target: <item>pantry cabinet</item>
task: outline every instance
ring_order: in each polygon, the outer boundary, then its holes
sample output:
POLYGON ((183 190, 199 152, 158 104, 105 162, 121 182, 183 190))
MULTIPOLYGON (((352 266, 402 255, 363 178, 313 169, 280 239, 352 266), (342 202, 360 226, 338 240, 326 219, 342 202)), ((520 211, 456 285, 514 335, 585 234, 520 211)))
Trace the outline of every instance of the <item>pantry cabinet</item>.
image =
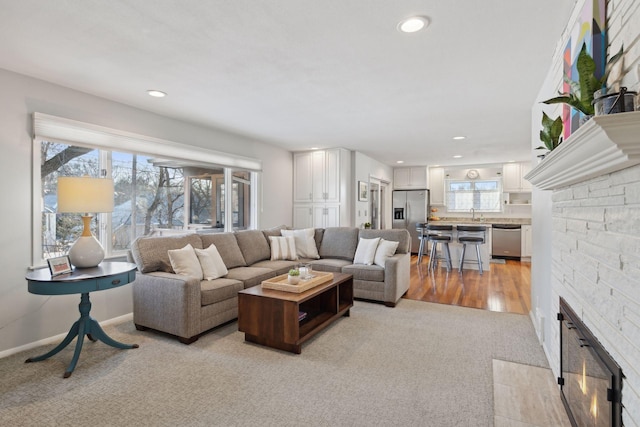
POLYGON ((349 225, 348 207, 351 160, 349 151, 341 148, 296 153, 293 155, 294 177, 293 189, 294 201, 293 224, 295 228, 323 227, 349 225))

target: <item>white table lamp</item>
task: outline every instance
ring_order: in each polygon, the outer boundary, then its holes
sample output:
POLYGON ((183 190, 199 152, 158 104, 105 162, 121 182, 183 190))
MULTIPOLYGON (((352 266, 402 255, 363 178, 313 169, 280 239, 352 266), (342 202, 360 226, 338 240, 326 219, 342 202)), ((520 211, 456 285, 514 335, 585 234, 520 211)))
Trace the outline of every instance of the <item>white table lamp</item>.
POLYGON ((71 264, 78 268, 96 267, 104 258, 104 251, 100 243, 91 233, 90 224, 93 213, 113 212, 114 203, 114 187, 112 179, 88 177, 58 177, 57 198, 58 202, 57 211, 64 213, 81 213, 84 227, 82 234, 70 248, 69 253, 71 264))

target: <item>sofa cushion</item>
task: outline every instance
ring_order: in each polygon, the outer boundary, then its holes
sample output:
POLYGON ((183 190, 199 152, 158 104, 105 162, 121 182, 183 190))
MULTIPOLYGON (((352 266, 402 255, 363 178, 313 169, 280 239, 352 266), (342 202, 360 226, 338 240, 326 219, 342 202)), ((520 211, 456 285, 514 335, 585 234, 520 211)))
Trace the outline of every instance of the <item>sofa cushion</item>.
POLYGON ((390 257, 394 255, 399 244, 399 242, 386 240, 381 238, 375 253, 374 260, 374 264, 384 268, 386 260, 390 257))
POLYGON ((352 274, 354 280, 375 281, 380 282, 384 282, 384 268, 376 265, 368 265, 355 264, 342 267, 342 273, 352 274))
POLYGON ((269 236, 269 238, 271 249, 271 254, 270 261, 281 260, 297 260, 298 256, 296 250, 295 241, 294 237, 290 236, 285 237, 283 236, 269 236))
POLYGON ((232 298, 237 297, 238 292, 244 288, 242 281, 225 278, 221 278, 209 281, 205 280, 201 282, 201 305, 204 306, 212 304, 232 298))
POLYGON ((295 230, 281 230, 281 234, 286 237, 290 236, 294 237, 297 253, 299 257, 308 258, 313 258, 315 259, 320 258, 317 248, 315 238, 315 229, 311 228, 295 230))
POLYGON ((189 244, 194 248, 202 249, 202 243, 199 236, 195 234, 182 234, 184 235, 141 237, 137 238, 131 245, 131 254, 140 272, 145 273, 160 271, 172 273, 173 271, 169 258, 168 251, 182 248, 189 244))
POLYGON ((228 271, 215 245, 211 244, 207 249, 195 249, 195 252, 199 260, 204 280, 212 280, 226 275, 228 271))
POLYGON ((269 244, 263 232, 259 230, 243 230, 235 233, 238 245, 239 246, 246 264, 247 265, 251 265, 262 260, 269 259, 271 254, 269 244))
POLYGON ((379 237, 387 240, 400 242, 395 252, 402 254, 410 252, 411 237, 407 229, 386 229, 382 230, 362 229, 359 232, 359 237, 368 239, 379 237))
MULTIPOLYGON (((321 258, 333 258, 353 261, 358 241, 358 229, 354 227, 333 227, 325 229, 320 248, 320 254, 321 258)), ((371 236, 375 238, 379 236, 371 236)))
POLYGON ((276 275, 286 274, 289 270, 298 266, 301 261, 278 260, 274 261, 270 260, 264 260, 252 265, 252 267, 257 267, 266 268, 274 271, 276 275))
POLYGON ((360 238, 354 257, 353 263, 356 264, 371 265, 374 263, 374 259, 380 238, 366 239, 360 238))
POLYGON ((274 237, 281 236, 281 230, 285 229, 284 230, 288 229, 286 225, 282 225, 280 226, 274 227, 269 229, 263 230, 262 231, 265 237, 270 244, 269 237, 274 236, 274 237))
POLYGON ((212 244, 214 244, 218 250, 228 270, 229 269, 247 265, 239 246, 235 233, 226 232, 224 233, 217 233, 200 235, 203 247, 208 247, 212 244))
POLYGON ((258 285, 264 280, 272 278, 276 276, 275 271, 267 268, 253 267, 238 267, 230 270, 226 277, 230 279, 234 279, 242 281, 244 283, 244 287, 247 288, 258 285))
POLYGON ((352 261, 343 260, 337 259, 333 259, 323 258, 325 259, 315 260, 310 263, 313 270, 323 271, 328 272, 342 272, 342 267, 352 264, 352 261))
POLYGON ((186 246, 180 249, 168 250, 168 254, 173 271, 177 274, 197 278, 198 280, 202 280, 203 276, 201 265, 193 247, 189 243, 186 246))

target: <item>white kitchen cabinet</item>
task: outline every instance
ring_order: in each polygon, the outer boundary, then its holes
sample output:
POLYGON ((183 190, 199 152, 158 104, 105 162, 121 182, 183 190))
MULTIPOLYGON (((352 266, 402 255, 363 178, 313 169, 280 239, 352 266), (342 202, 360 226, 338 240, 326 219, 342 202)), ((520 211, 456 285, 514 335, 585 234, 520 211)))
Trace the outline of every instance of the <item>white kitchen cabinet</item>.
POLYGON ((429 179, 427 188, 430 190, 430 202, 431 206, 440 205, 445 205, 444 196, 445 198, 444 168, 440 167, 429 167, 429 179))
POLYGON ((348 162, 348 159, 341 160, 341 149, 332 149, 330 150, 322 150, 294 154, 294 203, 322 202, 327 203, 340 203, 341 191, 341 161, 348 162))
POLYGON ((532 255, 532 225, 521 225, 521 257, 526 257, 530 258, 532 255))
POLYGON ((341 148, 320 150, 294 154, 294 186, 293 227, 298 228, 344 226, 350 225, 349 208, 351 196, 348 190, 351 178, 351 160, 349 151, 341 148))
POLYGON ((513 192, 531 192, 531 185, 524 177, 531 169, 530 163, 507 163, 503 165, 503 191, 508 193, 513 192))
POLYGON ((423 189, 427 188, 427 176, 426 167, 410 167, 406 168, 394 168, 394 189, 398 190, 417 189, 423 189))

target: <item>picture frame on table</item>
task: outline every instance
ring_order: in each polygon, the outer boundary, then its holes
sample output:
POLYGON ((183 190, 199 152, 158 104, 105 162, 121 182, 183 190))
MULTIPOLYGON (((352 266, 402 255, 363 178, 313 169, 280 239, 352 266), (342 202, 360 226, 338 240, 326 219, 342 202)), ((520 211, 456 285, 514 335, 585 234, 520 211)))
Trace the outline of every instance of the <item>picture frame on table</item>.
POLYGON ((55 257, 47 259, 48 266, 52 276, 56 276, 64 274, 71 273, 73 270, 68 254, 63 256, 55 257))
POLYGON ((358 201, 364 201, 364 202, 368 201, 368 183, 363 181, 358 181, 358 201))

